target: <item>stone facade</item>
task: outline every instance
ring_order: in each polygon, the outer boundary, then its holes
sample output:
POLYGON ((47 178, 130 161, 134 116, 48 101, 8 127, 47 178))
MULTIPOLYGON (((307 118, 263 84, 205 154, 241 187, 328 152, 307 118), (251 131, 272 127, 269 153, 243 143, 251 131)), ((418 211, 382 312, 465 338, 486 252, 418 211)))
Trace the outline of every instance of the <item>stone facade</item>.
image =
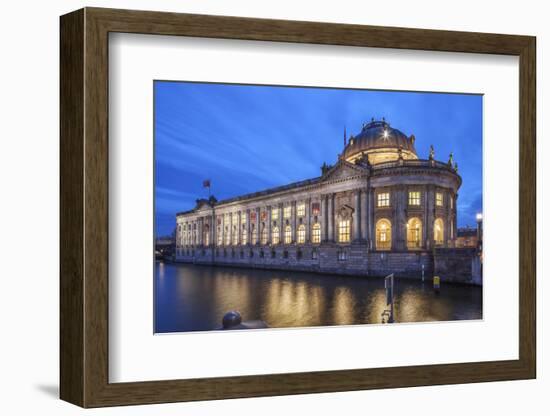
POLYGON ((323 165, 320 177, 221 201, 200 199, 193 210, 177 213, 176 260, 183 262, 311 271, 324 273, 380 276, 395 272, 397 276, 419 276, 423 266, 426 273, 433 273, 433 253, 435 248, 454 248, 457 227, 456 202, 461 181, 451 157, 447 163, 436 161, 432 150, 428 159, 418 159, 414 147, 414 136, 408 138, 385 122, 373 122, 363 126, 362 133, 346 142, 343 152, 334 166, 323 165), (370 154, 376 154, 375 161, 384 161, 379 163, 371 163, 370 154), (407 150, 405 158, 402 150, 405 145, 407 150))

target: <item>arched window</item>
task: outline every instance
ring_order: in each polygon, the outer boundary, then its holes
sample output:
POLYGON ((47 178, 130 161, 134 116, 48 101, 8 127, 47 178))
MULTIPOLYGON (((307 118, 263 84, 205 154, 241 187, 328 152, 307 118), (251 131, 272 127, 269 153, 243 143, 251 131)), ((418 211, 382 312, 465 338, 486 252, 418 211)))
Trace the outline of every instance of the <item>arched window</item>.
POLYGON ((338 226, 338 242, 342 243, 349 242, 350 240, 350 222, 349 218, 344 220, 340 220, 338 226))
POLYGON ((268 236, 267 228, 265 225, 265 223, 262 223, 261 236, 261 243, 262 245, 266 245, 267 244, 268 236))
POLYGON ((386 219, 380 219, 376 224, 376 250, 387 250, 391 249, 391 222, 386 219))
POLYGON ((444 242, 444 224, 442 219, 441 218, 437 218, 434 222, 434 240, 436 245, 442 245, 444 242))
POLYGON ((311 238, 312 243, 317 244, 319 244, 321 241, 321 227, 319 223, 315 223, 312 227, 312 240, 311 238))
POLYGON ((306 231, 305 224, 304 226, 303 224, 298 227, 297 236, 297 240, 298 244, 304 244, 305 242, 305 235, 306 231))
POLYGON ((287 225, 284 230, 284 243, 286 244, 290 244, 292 241, 292 235, 291 226, 287 225))
POLYGON ((209 246, 210 242, 210 229, 208 224, 207 224, 204 226, 203 235, 204 233, 203 237, 204 245, 209 246))
POLYGON ((407 223, 407 247, 410 249, 421 248, 421 234, 422 232, 420 219, 416 218, 411 218, 407 223))
POLYGON ((280 239, 279 232, 279 228, 275 226, 272 230, 272 244, 279 244, 279 237, 280 239))

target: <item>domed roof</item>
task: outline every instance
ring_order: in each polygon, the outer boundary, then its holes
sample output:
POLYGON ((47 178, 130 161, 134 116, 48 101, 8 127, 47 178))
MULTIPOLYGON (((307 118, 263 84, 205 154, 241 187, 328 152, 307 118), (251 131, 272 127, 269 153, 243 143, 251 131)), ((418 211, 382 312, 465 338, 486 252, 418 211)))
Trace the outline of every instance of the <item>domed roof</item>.
POLYGON ((349 141, 345 148, 342 157, 347 160, 352 160, 363 154, 378 153, 392 154, 397 158, 400 151, 404 159, 418 159, 414 145, 415 137, 412 135, 409 139, 404 133, 397 129, 391 127, 385 120, 377 121, 374 120, 369 123, 364 125, 360 133, 355 136, 350 136, 349 141))

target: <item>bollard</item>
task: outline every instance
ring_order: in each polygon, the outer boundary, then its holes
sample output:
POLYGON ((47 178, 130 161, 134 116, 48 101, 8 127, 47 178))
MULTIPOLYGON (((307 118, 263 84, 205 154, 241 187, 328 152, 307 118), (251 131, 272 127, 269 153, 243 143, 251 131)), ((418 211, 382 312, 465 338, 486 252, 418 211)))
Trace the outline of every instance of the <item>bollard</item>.
POLYGON ((438 276, 434 276, 433 279, 433 288, 435 293, 438 294, 440 293, 440 277, 438 276))

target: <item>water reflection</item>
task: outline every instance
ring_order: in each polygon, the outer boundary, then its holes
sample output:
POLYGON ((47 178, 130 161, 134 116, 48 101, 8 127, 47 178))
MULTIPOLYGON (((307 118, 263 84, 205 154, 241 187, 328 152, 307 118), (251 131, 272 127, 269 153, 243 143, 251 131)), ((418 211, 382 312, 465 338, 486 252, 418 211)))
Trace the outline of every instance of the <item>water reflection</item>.
MULTIPOLYGON (((205 331, 219 328, 224 314, 233 309, 240 311, 244 320, 263 320, 271 327, 292 327, 380 323, 386 300, 383 279, 334 276, 279 271, 255 270, 176 264, 155 263, 155 318, 156 332, 205 331)), ((482 312, 482 288, 446 284, 439 295, 434 294, 429 283, 406 280, 396 280, 395 299, 395 322, 407 322, 480 319, 482 312)))

